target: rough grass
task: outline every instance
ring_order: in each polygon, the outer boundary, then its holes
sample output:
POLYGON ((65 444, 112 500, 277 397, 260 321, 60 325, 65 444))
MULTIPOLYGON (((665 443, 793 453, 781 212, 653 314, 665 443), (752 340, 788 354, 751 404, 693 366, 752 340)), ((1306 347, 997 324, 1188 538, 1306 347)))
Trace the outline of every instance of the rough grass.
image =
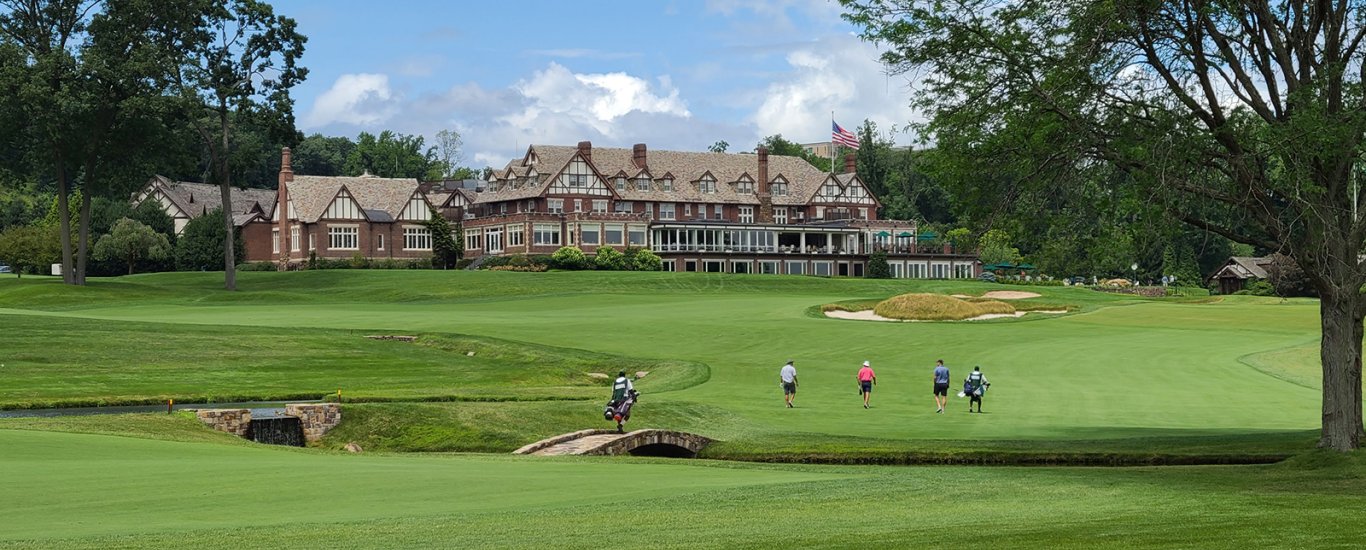
POLYGON ((1012 314, 1017 310, 1009 304, 995 300, 979 300, 969 301, 939 294, 921 293, 909 293, 892 297, 877 304, 873 311, 878 315, 886 318, 908 320, 963 320, 989 314, 1012 314))

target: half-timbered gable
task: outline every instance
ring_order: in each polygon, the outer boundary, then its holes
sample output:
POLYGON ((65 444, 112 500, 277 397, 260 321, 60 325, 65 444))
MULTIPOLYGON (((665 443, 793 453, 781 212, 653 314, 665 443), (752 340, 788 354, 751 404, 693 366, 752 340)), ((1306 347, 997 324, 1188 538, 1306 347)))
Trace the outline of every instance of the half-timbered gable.
POLYGON ((343 186, 338 192, 321 218, 332 220, 356 220, 365 219, 365 215, 348 190, 343 186))
POLYGON ((597 173, 589 162, 580 155, 575 155, 555 178, 548 191, 552 195, 583 195, 612 196, 613 192, 606 183, 597 173))

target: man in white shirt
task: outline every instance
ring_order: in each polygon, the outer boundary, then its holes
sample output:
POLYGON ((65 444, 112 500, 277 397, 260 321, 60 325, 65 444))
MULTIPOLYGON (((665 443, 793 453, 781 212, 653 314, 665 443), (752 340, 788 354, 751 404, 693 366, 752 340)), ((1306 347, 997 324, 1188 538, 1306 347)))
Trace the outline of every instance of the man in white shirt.
POLYGON ((780 369, 780 379, 783 389, 787 408, 794 408, 793 402, 798 385, 796 369, 793 365, 794 361, 790 360, 780 369))

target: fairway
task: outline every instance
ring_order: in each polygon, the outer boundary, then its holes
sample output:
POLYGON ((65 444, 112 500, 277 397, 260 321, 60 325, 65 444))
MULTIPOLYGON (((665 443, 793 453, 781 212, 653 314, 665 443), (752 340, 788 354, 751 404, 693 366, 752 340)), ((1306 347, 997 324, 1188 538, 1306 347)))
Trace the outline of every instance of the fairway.
POLYGON ((1323 518, 1349 516, 1366 504, 1366 472, 1359 458, 1312 452, 1318 418, 1316 301, 1243 298, 1149 300, 1068 288, 1039 287, 1035 304, 1074 307, 1069 315, 974 322, 885 323, 829 319, 818 314, 821 304, 918 292, 981 294, 1003 286, 961 281, 885 281, 693 274, 433 272, 244 273, 240 293, 218 292, 212 274, 168 274, 93 281, 88 288, 66 288, 50 280, 0 280, 0 321, 7 329, 0 403, 9 408, 50 404, 127 403, 190 398, 347 397, 343 422, 314 449, 261 446, 205 429, 187 415, 127 415, 49 419, 0 419, 0 492, 23 504, 0 519, 0 546, 98 548, 123 546, 600 547, 603 534, 629 524, 632 543, 664 548, 876 547, 947 544, 966 521, 979 527, 975 541, 992 547, 1273 546, 1348 547, 1366 535, 1359 521, 1321 530, 1323 518), (513 457, 506 452, 549 435, 598 426, 607 383, 586 373, 647 372, 631 427, 685 430, 718 439, 703 458, 848 464, 826 466, 705 460, 513 457), (930 368, 941 357, 951 367, 955 386, 978 364, 993 383, 982 414, 966 414, 966 401, 953 397, 945 414, 934 414, 930 368), (1296 455, 1276 465, 1119 468, 857 466, 909 462, 1126 464, 1259 461, 1296 455), (795 359, 801 383, 796 409, 783 408, 777 367, 795 359), (879 374, 872 409, 862 409, 853 374, 867 359, 879 374), (366 339, 377 334, 416 336, 412 343, 366 339), (360 456, 336 451, 349 441, 367 449, 360 456))

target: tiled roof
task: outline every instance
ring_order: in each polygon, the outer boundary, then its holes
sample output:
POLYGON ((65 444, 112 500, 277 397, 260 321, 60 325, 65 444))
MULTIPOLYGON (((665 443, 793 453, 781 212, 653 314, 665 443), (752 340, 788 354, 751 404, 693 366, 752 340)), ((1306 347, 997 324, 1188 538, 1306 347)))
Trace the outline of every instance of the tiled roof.
MULTIPOLYGON (((647 154, 647 169, 654 178, 650 191, 637 191, 633 180, 628 182, 624 190, 616 192, 622 200, 758 204, 758 156, 753 154, 665 151, 649 150, 647 154), (696 183, 708 172, 717 180, 716 193, 701 193, 696 183), (754 192, 738 193, 734 184, 746 175, 755 182, 754 192), (673 178, 673 191, 664 191, 659 181, 667 175, 673 178)), ((534 184, 517 186, 515 180, 496 191, 486 191, 478 195, 478 203, 520 199, 540 196, 552 177, 562 169, 579 150, 575 146, 531 145, 537 161, 538 180, 534 184)), ((805 204, 829 175, 798 156, 768 155, 768 175, 771 181, 780 176, 788 182, 788 195, 772 197, 775 205, 805 204)), ((623 172, 633 177, 643 171, 634 164, 634 150, 624 148, 592 147, 591 162, 607 180, 607 184, 615 190, 613 175, 623 172)), ((495 172, 495 176, 504 177, 510 172, 514 174, 526 173, 518 158, 502 171, 495 172)), ((852 180, 851 173, 840 180, 843 185, 852 180)))
POLYGON ((315 223, 320 219, 344 185, 361 209, 365 211, 371 221, 391 221, 398 218, 412 194, 418 190, 418 180, 410 178, 382 178, 371 176, 345 177, 296 175, 288 185, 289 196, 294 203, 296 216, 305 223, 315 223), (375 219, 382 214, 387 214, 387 219, 375 219))
POLYGON ((1215 276, 1220 276, 1225 272, 1243 279, 1254 278, 1266 279, 1269 276, 1264 267, 1271 263, 1271 259, 1267 257, 1231 257, 1227 265, 1215 276))
MULTIPOLYGON (((158 185, 169 199, 193 219, 222 206, 220 186, 210 184, 173 181, 163 176, 154 176, 153 182, 158 185)), ((247 214, 259 206, 261 211, 269 215, 275 201, 276 191, 268 189, 240 189, 235 187, 230 189, 231 205, 231 214, 247 214)))

